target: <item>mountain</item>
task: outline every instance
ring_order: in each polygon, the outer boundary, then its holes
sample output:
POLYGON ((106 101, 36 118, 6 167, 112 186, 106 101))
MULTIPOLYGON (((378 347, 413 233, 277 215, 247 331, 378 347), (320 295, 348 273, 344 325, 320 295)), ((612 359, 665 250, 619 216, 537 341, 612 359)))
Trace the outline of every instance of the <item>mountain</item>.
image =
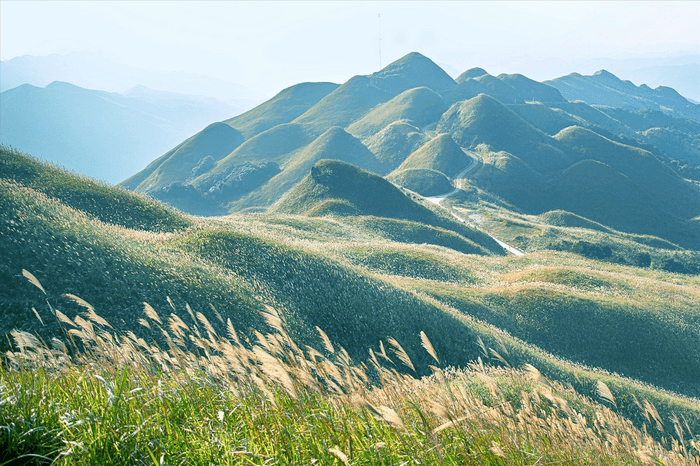
POLYGON ((683 96, 694 100, 696 104, 700 103, 700 91, 697 84, 700 80, 700 64, 696 63, 692 63, 675 65, 663 65, 647 66, 635 69, 625 73, 625 76, 634 82, 644 83, 652 87, 664 85, 672 88, 679 92, 683 96))
POLYGON ((24 84, 28 84, 38 87, 44 87, 55 81, 67 82, 79 87, 124 94, 134 87, 142 86, 160 91, 211 98, 224 102, 235 110, 229 116, 240 113, 262 102, 265 98, 262 94, 235 83, 195 73, 166 73, 143 69, 117 63, 90 52, 74 52, 65 55, 53 54, 46 56, 35 56, 27 55, 0 62, 0 91, 4 92, 24 84))
POLYGON ((494 151, 505 151, 518 156, 534 170, 544 172, 556 171, 566 166, 567 156, 558 147, 557 142, 519 117, 495 98, 483 94, 469 100, 456 103, 442 115, 436 129, 440 132, 448 132, 461 147, 473 148, 480 144, 486 144, 494 151))
POLYGON ((472 160, 454 141, 448 133, 444 133, 432 139, 410 155, 397 169, 397 171, 408 169, 428 169, 437 171, 443 173, 449 177, 453 177, 471 164, 472 160))
MULTIPOLYGON (((539 83, 519 74, 491 76, 482 69, 471 69, 453 81, 434 62, 419 54, 409 54, 372 75, 353 77, 344 84, 308 83, 293 86, 251 111, 224 122, 241 134, 229 153, 212 156, 202 151, 192 151, 190 166, 164 165, 165 156, 148 168, 163 173, 154 185, 144 184, 147 172, 135 176, 126 186, 154 196, 190 213, 213 215, 250 209, 267 210, 308 175, 309 171, 321 158, 347 161, 419 194, 430 196, 446 194, 461 186, 447 202, 450 206, 473 209, 477 206, 497 206, 532 216, 560 209, 631 235, 653 234, 659 240, 689 248, 697 248, 697 225, 690 220, 700 213, 695 180, 700 181, 700 164, 693 165, 700 155, 698 122, 675 112, 628 106, 623 102, 641 93, 670 105, 687 105, 664 89, 651 92, 601 72, 584 80, 591 86, 602 86, 619 97, 605 105, 565 101, 566 94, 546 83, 539 83), (611 199, 630 204, 630 215, 605 216, 604 210, 589 207, 604 197, 606 188, 611 199), (620 191, 586 178, 599 171, 609 179, 633 183, 620 191), (452 179, 471 163, 462 149, 470 150, 481 160, 457 183, 452 179), (593 190, 578 189, 574 203, 562 179, 576 186, 597 185, 593 190), (637 212, 642 199, 650 199, 648 216, 637 212), (653 218, 660 219, 653 227, 640 219, 653 218), (578 163, 588 161, 601 162, 601 166, 578 163)), ((352 213, 356 210, 337 204, 339 212, 352 213)))
POLYGON ((316 104, 327 95, 337 89, 338 85, 333 83, 302 83, 283 90, 274 97, 250 110, 224 122, 241 131, 245 138, 249 139, 266 130, 282 124, 291 122, 316 104))
POLYGON ((425 168, 409 168, 405 169, 398 169, 386 176, 387 180, 394 184, 405 188, 427 197, 443 195, 452 191, 455 188, 449 178, 443 173, 436 170, 425 168))
POLYGON ((86 89, 62 82, 54 82, 43 88, 25 84, 0 94, 0 142, 27 151, 72 170, 117 184, 144 167, 156 156, 213 121, 217 121, 236 112, 234 107, 213 99, 150 90, 143 87, 135 87, 125 95, 86 89))
POLYGON ((213 165, 243 143, 244 139, 240 132, 223 123, 213 123, 198 133, 154 161, 145 169, 122 183, 127 188, 143 192, 167 186, 179 180, 194 178, 201 172, 206 171, 210 168, 206 164, 213 165), (206 154, 205 158, 200 158, 202 154, 206 154))
POLYGON ((517 92, 520 97, 527 101, 534 101, 546 103, 555 102, 566 102, 566 100, 557 89, 542 83, 540 83, 520 74, 501 74, 497 78, 513 87, 517 92))
POLYGON ((622 81, 614 75, 605 70, 600 70, 592 75, 586 76, 574 73, 544 83, 559 90, 564 97, 571 101, 580 100, 590 104, 603 105, 635 110, 642 109, 648 109, 661 110, 679 117, 700 121, 700 105, 691 103, 672 88, 661 86, 653 89, 644 84, 636 87, 631 81, 622 81))
POLYGON ((392 123, 402 120, 420 128, 437 121, 448 107, 444 100, 437 93, 426 87, 418 87, 403 92, 389 101, 376 107, 360 119, 348 126, 348 132, 359 138, 371 137, 392 123))

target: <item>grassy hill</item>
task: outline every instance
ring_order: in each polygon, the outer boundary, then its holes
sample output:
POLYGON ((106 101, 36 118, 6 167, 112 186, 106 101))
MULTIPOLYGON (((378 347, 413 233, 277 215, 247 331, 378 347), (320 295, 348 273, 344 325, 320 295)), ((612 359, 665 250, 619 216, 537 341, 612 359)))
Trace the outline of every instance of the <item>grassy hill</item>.
POLYGON ((472 159, 457 145, 449 134, 445 133, 439 135, 428 142, 414 152, 401 164, 397 170, 416 169, 425 169, 434 170, 442 173, 449 177, 453 177, 467 167, 472 163, 472 159))
POLYGON ((150 190, 166 187, 175 182, 181 182, 197 177, 196 168, 201 170, 202 166, 198 164, 207 157, 211 157, 211 163, 215 163, 238 147, 244 140, 240 132, 223 123, 213 123, 200 132, 188 139, 154 161, 142 171, 121 183, 124 187, 139 192, 146 192, 150 190))
POLYGON ((601 70, 590 76, 585 76, 575 73, 549 81, 543 83, 556 88, 570 101, 580 100, 590 104, 595 104, 615 107, 637 109, 650 109, 661 110, 685 118, 700 121, 700 106, 691 103, 671 88, 659 86, 655 90, 645 85, 636 86, 629 81, 623 81, 605 70, 601 70))
POLYGON ((431 123, 437 122, 444 111, 447 110, 447 106, 442 98, 438 94, 426 87, 419 87, 405 91, 389 101, 375 108, 362 118, 350 125, 347 129, 349 133, 357 137, 362 138, 373 136, 390 124, 400 120, 406 120, 411 124, 421 128, 431 123))
POLYGON ((281 172, 263 185, 232 205, 233 209, 256 206, 269 206, 273 204, 307 175, 309 171, 319 160, 332 158, 361 166, 376 172, 385 172, 386 170, 371 152, 358 140, 340 128, 333 127, 317 138, 311 143, 293 154, 283 167, 281 172))
POLYGON ((430 140, 430 137, 424 133, 417 127, 405 121, 400 120, 390 124, 374 135, 364 141, 364 143, 371 152, 383 163, 392 170, 397 167, 413 152, 430 140))
POLYGON ((332 126, 345 127, 361 118, 377 105, 388 101, 397 95, 372 85, 371 77, 363 76, 355 76, 327 95, 316 104, 292 121, 294 123, 309 125, 318 135, 332 126))
POLYGON ((683 219, 695 217, 700 210, 700 192, 697 187, 684 180, 652 154, 641 149, 614 142, 591 131, 578 127, 569 127, 554 137, 570 147, 579 159, 593 159, 606 164, 623 174, 655 198, 655 201, 663 205, 664 210, 683 219))
POLYGON ((448 177, 443 173, 436 170, 425 168, 412 168, 402 169, 400 168, 387 175, 386 179, 395 185, 403 187, 427 197, 442 195, 453 191, 454 187, 448 177))
POLYGON ((161 232, 171 232, 191 226, 191 221, 165 205, 142 196, 119 188, 115 188, 46 163, 11 148, 0 146, 0 176, 4 179, 10 180, 36 192, 57 200, 67 207, 81 211, 87 215, 108 224, 117 225, 125 228, 161 232))
POLYGON ((534 101, 547 103, 552 102, 566 102, 566 100, 557 89, 542 83, 535 81, 520 74, 500 74, 497 78, 513 87, 521 98, 526 101, 534 101))
POLYGON ((557 147, 559 143, 523 120, 497 100, 487 95, 480 95, 472 99, 455 104, 442 116, 437 126, 437 132, 450 133, 456 142, 462 147, 472 148, 481 143, 486 144, 494 151, 506 151, 520 158, 534 170, 544 173, 548 173, 560 170, 568 165, 566 155, 557 147))
POLYGON ((412 52, 391 63, 378 72, 373 73, 370 77, 372 85, 391 93, 397 95, 405 91, 419 87, 426 87, 441 95, 451 92, 456 86, 455 81, 443 70, 430 59, 417 52, 412 52))
MULTIPOLYGON (((606 403, 627 429, 643 429, 661 445, 679 437, 672 418, 686 419, 685 440, 700 427, 698 403, 640 382, 698 397, 697 313, 698 277, 603 262, 567 252, 543 251, 520 257, 491 254, 486 235, 454 221, 441 208, 429 209, 379 177, 338 161, 323 161, 282 201, 304 213, 330 198, 346 202, 363 215, 316 217, 281 214, 241 214, 215 219, 189 217, 164 209, 187 224, 168 234, 104 223, 67 196, 50 198, 29 186, 34 178, 20 174, 0 180, 0 250, 2 254, 0 303, 5 333, 13 326, 31 332, 11 337, 12 351, 0 373, 4 386, 24 391, 19 402, 0 404, 1 425, 13 426, 0 451, 53 455, 63 447, 42 432, 60 430, 83 440, 99 460, 122 461, 126 456, 112 447, 113 434, 100 450, 82 423, 68 430, 58 418, 64 408, 88 410, 119 432, 151 431, 150 422, 135 423, 138 413, 177 394, 193 409, 177 415, 174 407, 162 405, 162 422, 173 422, 166 438, 180 435, 179 425, 196 418, 222 436, 238 410, 224 407, 222 395, 235 386, 237 403, 249 403, 258 415, 254 430, 260 432, 260 416, 305 403, 317 410, 342 400, 331 392, 369 396, 369 381, 339 376, 364 360, 370 377, 393 394, 406 383, 407 393, 426 393, 426 400, 391 408, 411 429, 433 418, 407 417, 430 400, 443 402, 414 383, 433 384, 465 391, 495 409, 511 409, 516 413, 556 392, 570 400, 546 405, 565 416, 566 406, 594 419, 599 408, 591 398, 606 403), (52 351, 43 350, 33 331, 49 342, 54 335, 71 345, 67 332, 87 354, 69 359, 55 340, 52 351), (430 374, 429 364, 443 368, 434 378, 413 382, 411 377, 430 374), (72 387, 83 382, 81 396, 58 397, 72 387), (334 346, 330 351, 313 327, 323 328, 334 346), (367 358, 371 347, 380 366, 398 370, 382 372, 367 358), (604 382, 615 402, 604 401, 599 381, 604 382), (426 333, 439 362, 424 349, 426 333), (91 310, 64 292, 79 296, 95 308, 91 310), (32 284, 22 269, 29 270, 38 281, 32 284), (152 305, 155 313, 143 313, 145 301, 152 305), (297 348, 315 347, 321 356, 297 348), (264 336, 274 326, 284 332, 264 336), (505 364, 528 371, 512 373, 505 364), (415 372, 400 362, 411 359, 415 372), (300 374, 312 366, 311 379, 300 374), (394 218, 370 216, 393 212, 394 218), (397 338, 401 351, 387 337, 397 338), (114 403, 106 403, 109 388, 114 403), (328 377, 314 384, 314 376, 328 377)), ((90 200, 94 185, 63 172, 61 183, 90 200)), ((375 430, 383 424, 369 414, 390 402, 374 400, 369 405, 345 405, 350 412, 358 408, 375 430)), ((115 200, 121 195, 154 207, 160 204, 106 186, 103 191, 115 200)), ((613 233, 574 227, 557 227, 572 234, 609 235, 613 233)), ((146 461, 148 453, 141 443, 127 445, 131 454, 146 461)), ((121 215, 139 218, 138 210, 120 208, 121 215)), ((32 166, 30 159, 15 153, 18 165, 32 166)), ((599 437, 608 441, 622 434, 619 429, 599 437)), ((203 460, 190 449, 181 451, 194 461, 203 460)), ((333 441, 329 435, 316 433, 317 441, 333 441)), ((404 437, 403 428, 393 430, 397 442, 404 437)), ((35 170, 52 171, 38 161, 35 170)))
POLYGON ((580 126, 584 127, 593 125, 581 117, 568 113, 564 110, 557 108, 553 108, 539 102, 516 105, 509 105, 508 108, 528 123, 550 136, 554 136, 562 130, 571 126, 580 126))
POLYGON ((292 86, 281 91, 276 96, 251 110, 223 122, 231 126, 241 132, 246 140, 278 125, 290 122, 305 112, 327 95, 337 89, 338 84, 323 82, 319 83, 303 83, 292 86))
POLYGON ((389 182, 380 177, 349 164, 334 160, 322 160, 315 165, 301 183, 285 195, 270 211, 275 212, 301 214, 307 212, 319 202, 331 198, 346 200, 365 215, 412 220, 427 222, 434 221, 435 217, 431 211, 413 202, 389 182))

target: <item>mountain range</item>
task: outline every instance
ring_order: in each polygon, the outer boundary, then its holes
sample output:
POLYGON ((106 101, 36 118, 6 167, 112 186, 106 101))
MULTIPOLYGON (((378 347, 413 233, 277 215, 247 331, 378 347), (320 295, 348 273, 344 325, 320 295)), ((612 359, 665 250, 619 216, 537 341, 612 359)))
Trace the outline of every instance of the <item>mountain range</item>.
POLYGON ((0 94, 0 143, 16 147, 80 173, 116 184, 146 166, 155 154, 162 153, 183 139, 200 130, 212 122, 245 110, 212 98, 154 90, 138 85, 123 94, 87 89, 64 82, 55 81, 45 87, 23 84, 0 94))
POLYGON ((464 153, 470 150, 480 162, 464 176, 462 193, 471 192, 470 202, 492 202, 525 214, 538 215, 560 209, 628 233, 654 235, 684 248, 697 248, 700 242, 696 218, 700 213, 700 134, 699 107, 669 88, 636 86, 603 70, 589 77, 575 74, 542 83, 517 74, 493 76, 480 68, 469 69, 454 79, 426 57, 413 52, 369 76, 356 76, 340 86, 328 83, 305 83, 286 89, 259 107, 205 129, 150 164, 146 169, 121 183, 124 187, 159 198, 190 213, 207 215, 270 207, 307 176, 313 165, 324 158, 346 161, 426 196, 449 191, 454 177, 472 162, 464 153))

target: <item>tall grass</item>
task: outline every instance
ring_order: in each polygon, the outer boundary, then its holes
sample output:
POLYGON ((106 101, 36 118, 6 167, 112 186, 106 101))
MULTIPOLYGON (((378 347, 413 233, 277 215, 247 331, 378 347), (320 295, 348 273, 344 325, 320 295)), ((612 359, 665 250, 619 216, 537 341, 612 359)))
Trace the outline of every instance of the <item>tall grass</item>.
MULTIPOLYGON (((174 314, 160 315, 147 304, 140 324, 152 332, 153 339, 144 339, 131 332, 116 334, 89 304, 73 296, 86 310, 77 316, 57 315, 65 332, 65 338, 44 342, 23 331, 12 332, 13 349, 5 354, 0 372, 0 464, 347 464, 412 464, 507 465, 578 464, 583 465, 700 464, 692 433, 682 419, 675 418, 672 426, 665 425, 648 400, 638 402, 652 423, 677 433, 659 442, 613 411, 561 384, 548 380, 532 365, 520 369, 484 366, 480 360, 463 369, 432 367, 433 375, 419 379, 410 375, 412 362, 398 341, 390 338, 369 351, 367 361, 355 361, 319 329, 319 349, 298 346, 287 332, 285 318, 269 306, 262 312, 267 334, 255 329, 252 340, 227 321, 227 335, 220 335, 202 313, 181 317, 174 314), (156 335, 165 344, 155 344, 156 335)), ((420 334, 423 346, 437 366, 440 359, 425 333, 420 334)), ((613 395, 604 384, 598 386, 603 403, 615 402, 613 395)), ((30 274, 25 274, 36 287, 41 284, 30 274)))

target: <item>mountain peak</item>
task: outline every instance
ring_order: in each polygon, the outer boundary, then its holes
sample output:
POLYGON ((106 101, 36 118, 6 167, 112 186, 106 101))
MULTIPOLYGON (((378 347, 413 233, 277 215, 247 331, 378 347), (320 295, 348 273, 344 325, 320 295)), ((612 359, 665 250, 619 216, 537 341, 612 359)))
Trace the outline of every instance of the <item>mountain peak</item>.
POLYGON ((476 78, 488 74, 483 68, 475 67, 462 73, 456 80, 458 83, 470 78, 476 78))
POLYGON ((456 84, 454 80, 441 68, 431 60, 418 52, 412 52, 391 63, 370 77, 373 85, 396 95, 406 90, 423 86, 427 87, 439 94, 446 92, 454 88, 456 84))

